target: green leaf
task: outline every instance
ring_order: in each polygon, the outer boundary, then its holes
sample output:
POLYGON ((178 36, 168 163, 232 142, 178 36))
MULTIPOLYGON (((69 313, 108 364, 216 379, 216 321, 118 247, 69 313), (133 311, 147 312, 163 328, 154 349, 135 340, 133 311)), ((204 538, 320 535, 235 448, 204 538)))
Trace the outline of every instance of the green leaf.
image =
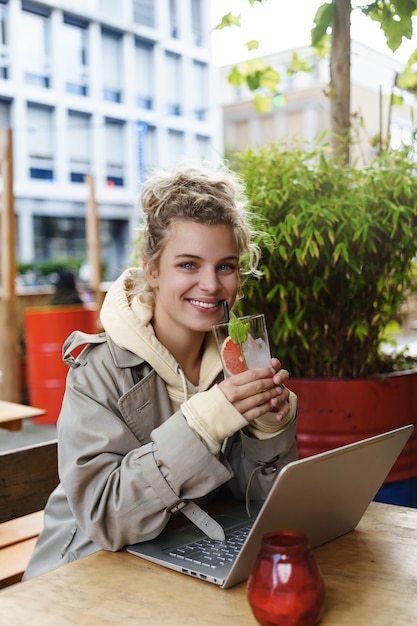
POLYGON ((253 101, 255 109, 258 113, 266 113, 271 110, 272 106, 272 97, 270 96, 263 96, 260 94, 256 94, 254 97, 253 101))
MULTIPOLYGON (((412 65, 409 68, 408 64, 402 74, 398 76, 397 80, 397 84, 400 88, 415 94, 417 94, 417 72, 412 65)), ((394 101, 395 96, 393 96, 393 104, 397 102, 394 101)))
POLYGON ((245 76, 240 71, 238 67, 239 66, 234 66, 228 76, 228 80, 231 85, 235 87, 238 87, 243 85, 245 81, 245 76))
POLYGON ((215 26, 214 30, 221 30, 228 27, 234 26, 241 27, 241 15, 233 15, 233 14, 229 12, 229 13, 223 16, 221 21, 219 24, 215 26))
POLYGON ((259 42, 256 40, 252 39, 245 44, 247 48, 249 51, 253 50, 257 50, 259 47, 259 42))
POLYGON ((267 67, 264 71, 260 73, 259 82, 260 80, 260 86, 270 91, 275 93, 277 91, 280 80, 280 74, 275 70, 271 67, 267 67))
MULTIPOLYGON (((400 106, 404 104, 404 97, 400 95, 396 94, 392 94, 391 102, 393 106, 400 106)), ((416 76, 416 87, 417 85, 417 74, 416 76)))
POLYGON ((288 76, 292 76, 296 74, 301 71, 304 72, 310 72, 313 70, 313 66, 309 62, 308 60, 301 59, 298 53, 294 52, 292 57, 291 62, 287 70, 288 76))
POLYGON ((392 51, 396 51, 401 45, 404 38, 411 40, 413 35, 412 15, 416 13, 417 9, 417 0, 393 0, 389 2, 373 2, 362 7, 359 7, 362 12, 374 21, 378 22, 385 36, 387 44, 392 51))
POLYGON ((314 19, 315 27, 311 31, 311 42, 313 47, 318 46, 325 36, 329 27, 330 27, 333 21, 336 11, 336 6, 333 2, 331 3, 326 3, 320 6, 317 11, 314 19))
POLYGON ((260 86, 261 76, 262 76, 260 72, 255 72, 251 74, 247 74, 245 78, 246 80, 247 85, 251 91, 253 91, 257 90, 260 86))
POLYGON ((249 322, 243 322, 238 318, 231 318, 231 319, 228 325, 228 331, 233 343, 241 345, 247 340, 250 326, 249 322))

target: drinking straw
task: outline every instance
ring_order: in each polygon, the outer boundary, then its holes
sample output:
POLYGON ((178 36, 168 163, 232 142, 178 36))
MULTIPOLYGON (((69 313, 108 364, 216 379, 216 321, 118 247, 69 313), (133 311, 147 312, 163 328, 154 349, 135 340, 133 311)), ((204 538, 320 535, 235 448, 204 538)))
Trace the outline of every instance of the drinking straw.
POLYGON ((230 318, 230 314, 228 304, 226 300, 223 301, 224 315, 226 324, 229 324, 230 318))

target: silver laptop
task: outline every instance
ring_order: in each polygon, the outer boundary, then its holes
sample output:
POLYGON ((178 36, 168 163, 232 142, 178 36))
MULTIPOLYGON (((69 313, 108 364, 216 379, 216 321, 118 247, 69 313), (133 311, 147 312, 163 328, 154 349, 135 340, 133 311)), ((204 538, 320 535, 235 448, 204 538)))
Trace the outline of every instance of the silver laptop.
POLYGON ((232 506, 215 517, 225 530, 226 541, 216 541, 208 538, 196 527, 188 522, 182 527, 163 531, 156 539, 127 546, 127 551, 133 554, 191 576, 228 588, 241 582, 248 578, 261 545, 262 535, 273 530, 297 530, 306 534, 313 549, 348 532, 355 528, 389 472, 413 431, 413 425, 408 425, 346 446, 289 463, 280 471, 266 500, 260 503, 252 503, 254 516, 249 518, 244 505, 232 506))

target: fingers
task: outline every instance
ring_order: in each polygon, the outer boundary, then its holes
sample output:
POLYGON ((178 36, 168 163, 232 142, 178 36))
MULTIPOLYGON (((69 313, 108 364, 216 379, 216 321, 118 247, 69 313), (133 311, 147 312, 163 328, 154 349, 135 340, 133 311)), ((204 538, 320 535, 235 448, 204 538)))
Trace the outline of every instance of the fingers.
POLYGON ((246 398, 239 400, 234 404, 238 411, 249 421, 267 412, 271 411, 271 401, 274 397, 274 389, 266 390, 260 393, 252 395, 246 398))
POLYGON ((281 369, 281 363, 278 359, 274 358, 271 358, 271 367, 274 371, 275 375, 274 376, 274 382, 277 386, 283 383, 287 380, 289 379, 289 372, 285 369, 281 369))
POLYGON ((289 379, 289 372, 285 369, 279 369, 276 373, 273 378, 274 380, 274 384, 278 385, 283 384, 289 379))
MULTIPOLYGON (((275 377, 268 368, 256 368, 258 369, 249 370, 226 379, 218 385, 226 397, 248 422, 272 410, 278 413, 283 411, 283 406, 288 398, 288 390, 281 384, 276 385, 274 381, 275 377)), ((279 376, 276 380, 280 381, 279 376)))
POLYGON ((285 393, 276 398, 271 399, 271 405, 270 412, 276 413, 276 417, 277 421, 280 421, 286 417, 290 411, 289 396, 289 391, 285 388, 285 393))
POLYGON ((271 362, 271 368, 256 368, 228 378, 221 382, 219 386, 227 398, 249 423, 253 420, 268 412, 276 412, 276 418, 279 422, 286 417, 290 411, 289 400, 290 393, 284 384, 289 378, 288 370, 282 369, 279 360, 274 358, 271 362))

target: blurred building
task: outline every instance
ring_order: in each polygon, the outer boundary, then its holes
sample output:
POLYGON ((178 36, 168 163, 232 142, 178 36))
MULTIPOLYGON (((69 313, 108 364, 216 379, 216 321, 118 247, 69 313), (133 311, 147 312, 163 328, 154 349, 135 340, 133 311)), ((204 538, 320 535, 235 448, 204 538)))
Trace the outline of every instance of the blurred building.
POLYGON ((185 158, 217 162, 223 151, 220 108, 214 101, 216 75, 211 64, 209 0, 58 0, 54 1, 0 0, 0 126, 12 128, 14 152, 14 189, 18 228, 18 261, 26 262, 86 256, 85 207, 88 191, 84 178, 87 173, 93 176, 101 229, 102 256, 108 268, 107 279, 112 280, 129 262, 137 217, 137 197, 141 182, 151 167, 170 167, 185 158))
MULTIPOLYGON (((228 154, 244 150, 249 146, 264 146, 269 143, 283 139, 289 145, 295 141, 311 142, 330 129, 329 72, 329 60, 317 58, 310 47, 262 56, 263 61, 278 71, 281 77, 280 91, 274 99, 272 107, 267 113, 259 114, 252 103, 254 94, 244 87, 240 88, 232 87, 226 80, 233 65, 221 67, 222 72, 224 139, 225 149, 228 154), (295 73, 290 77, 287 72, 294 52, 302 59, 307 61, 312 71, 295 73)), ((400 91, 395 84, 397 75, 403 68, 399 62, 364 45, 353 41, 351 59, 351 107, 353 139, 360 141, 352 151, 352 156, 365 164, 374 154, 373 142, 378 135, 385 141, 390 137, 391 145, 398 147, 402 141, 410 143, 417 112, 417 102, 414 96, 400 91), (392 95, 404 96, 404 104, 391 106, 392 95)))

